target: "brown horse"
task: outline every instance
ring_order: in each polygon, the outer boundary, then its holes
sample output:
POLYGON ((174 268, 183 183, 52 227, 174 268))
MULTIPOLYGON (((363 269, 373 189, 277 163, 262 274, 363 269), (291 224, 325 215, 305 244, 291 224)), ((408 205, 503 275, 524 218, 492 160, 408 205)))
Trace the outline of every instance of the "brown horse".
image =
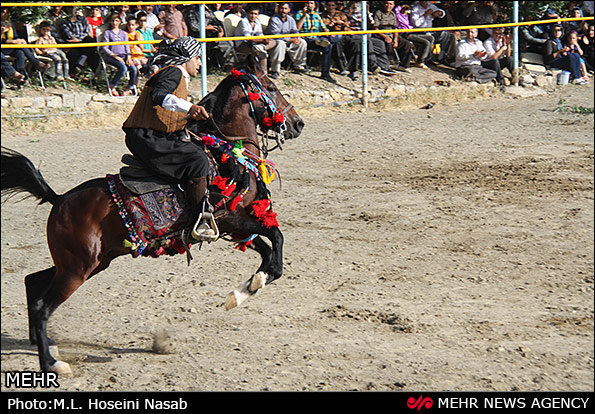
MULTIPOLYGON (((32 163, 24 156, 14 151, 3 149, 1 175, 2 194, 10 196, 19 193, 28 193, 40 200, 40 204, 47 202, 53 205, 47 222, 47 239, 54 266, 25 276, 29 324, 29 338, 32 344, 37 344, 41 370, 65 374, 71 372, 69 365, 52 357, 48 347, 54 343, 47 336, 48 317, 89 278, 106 269, 114 258, 133 253, 123 242, 128 236, 127 229, 109 192, 106 178, 91 179, 61 195, 55 193, 32 163)), ((257 129, 275 129, 286 138, 298 138, 304 125, 303 121, 253 59, 249 58, 245 67, 224 79, 214 91, 203 99, 202 103, 210 114, 212 119, 188 126, 189 131, 211 132, 221 138, 242 139, 245 148, 258 155, 260 151, 257 129), (271 123, 271 109, 283 114, 284 122, 271 123)), ((231 309, 261 288, 280 277, 283 271, 282 254, 283 236, 277 226, 266 227, 249 212, 248 207, 257 195, 256 175, 249 170, 250 189, 234 211, 226 211, 215 220, 222 234, 242 234, 257 235, 250 246, 262 256, 262 262, 256 273, 227 296, 226 308, 231 309), (262 237, 270 241, 270 246, 262 237)))

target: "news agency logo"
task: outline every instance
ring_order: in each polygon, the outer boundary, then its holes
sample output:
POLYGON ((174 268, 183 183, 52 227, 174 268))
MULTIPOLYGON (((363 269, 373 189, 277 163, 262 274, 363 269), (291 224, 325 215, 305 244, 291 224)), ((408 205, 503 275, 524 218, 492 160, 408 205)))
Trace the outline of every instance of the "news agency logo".
POLYGON ((413 397, 409 397, 407 401, 407 407, 411 409, 417 409, 417 411, 419 411, 423 408, 429 409, 433 406, 433 402, 432 398, 428 397, 423 398, 423 395, 420 395, 417 399, 413 397))

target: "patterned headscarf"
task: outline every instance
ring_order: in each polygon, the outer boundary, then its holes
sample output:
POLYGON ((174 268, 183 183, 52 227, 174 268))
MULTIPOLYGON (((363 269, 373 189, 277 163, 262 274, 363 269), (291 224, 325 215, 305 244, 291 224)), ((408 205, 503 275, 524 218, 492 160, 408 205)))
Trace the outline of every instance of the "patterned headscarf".
POLYGON ((159 51, 152 64, 162 67, 173 65, 180 65, 185 63, 194 57, 201 55, 201 51, 200 42, 193 38, 188 36, 184 36, 174 40, 166 39, 159 43, 157 47, 159 51))

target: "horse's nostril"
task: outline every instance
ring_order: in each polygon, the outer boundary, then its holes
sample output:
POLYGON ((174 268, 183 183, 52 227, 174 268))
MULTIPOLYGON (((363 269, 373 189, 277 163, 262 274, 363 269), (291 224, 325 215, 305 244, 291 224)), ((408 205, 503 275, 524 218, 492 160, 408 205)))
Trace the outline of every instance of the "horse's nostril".
POLYGON ((295 128, 298 133, 301 132, 304 126, 304 122, 300 119, 301 120, 296 121, 294 127, 295 125, 295 128))

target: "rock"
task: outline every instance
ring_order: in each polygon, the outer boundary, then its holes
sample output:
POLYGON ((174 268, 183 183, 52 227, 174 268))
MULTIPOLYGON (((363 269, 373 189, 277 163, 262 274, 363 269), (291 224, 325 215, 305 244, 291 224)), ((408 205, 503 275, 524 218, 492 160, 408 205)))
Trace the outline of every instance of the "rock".
POLYGON ((525 64, 524 67, 526 70, 537 74, 546 73, 547 70, 546 70, 545 66, 534 64, 525 64))
POLYGON ((385 89, 385 95, 388 97, 397 97, 404 94, 406 92, 406 88, 405 85, 392 85, 385 89))
POLYGON ((519 84, 522 86, 528 86, 533 85, 534 81, 534 77, 528 74, 524 74, 520 76, 519 80, 519 84))

